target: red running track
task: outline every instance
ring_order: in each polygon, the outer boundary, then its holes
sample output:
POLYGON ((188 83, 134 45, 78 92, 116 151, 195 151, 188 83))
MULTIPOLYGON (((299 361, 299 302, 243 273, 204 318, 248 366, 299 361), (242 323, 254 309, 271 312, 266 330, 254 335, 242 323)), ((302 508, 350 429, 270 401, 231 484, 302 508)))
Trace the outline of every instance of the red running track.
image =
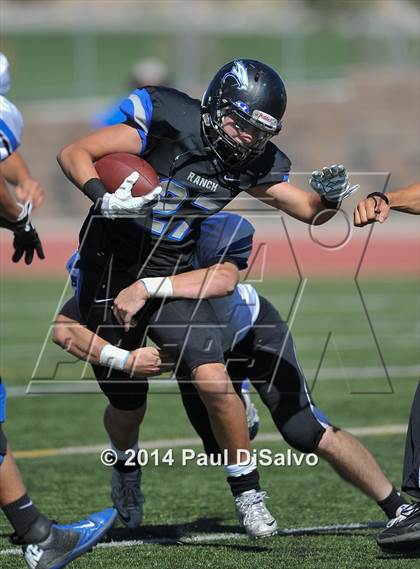
MULTIPOLYGON (((369 242, 367 232, 365 238, 353 238, 341 248, 328 249, 314 242, 308 237, 301 237, 290 240, 286 237, 278 239, 256 237, 254 244, 254 253, 249 276, 258 280, 264 277, 299 276, 308 277, 313 276, 320 277, 324 276, 351 277, 355 276, 360 264, 360 275, 420 276, 420 249, 418 239, 414 238, 397 239, 372 236, 369 242)), ((44 241, 45 261, 36 259, 29 268, 22 261, 16 265, 10 261, 13 252, 11 235, 3 231, 0 247, 1 274, 5 276, 31 275, 31 277, 65 276, 65 262, 78 245, 76 239, 47 237, 44 241)))

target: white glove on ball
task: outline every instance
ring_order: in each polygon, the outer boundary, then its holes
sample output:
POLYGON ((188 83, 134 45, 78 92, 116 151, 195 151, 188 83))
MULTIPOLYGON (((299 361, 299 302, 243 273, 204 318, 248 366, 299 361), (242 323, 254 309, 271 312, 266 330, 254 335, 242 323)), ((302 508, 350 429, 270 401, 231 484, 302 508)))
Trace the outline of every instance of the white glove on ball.
POLYGON ((134 172, 125 179, 117 190, 113 193, 105 193, 102 199, 101 211, 104 216, 108 218, 122 217, 140 213, 146 207, 150 205, 153 201, 157 201, 162 191, 161 186, 158 186, 144 196, 136 197, 132 196, 131 191, 140 176, 138 172, 134 172))

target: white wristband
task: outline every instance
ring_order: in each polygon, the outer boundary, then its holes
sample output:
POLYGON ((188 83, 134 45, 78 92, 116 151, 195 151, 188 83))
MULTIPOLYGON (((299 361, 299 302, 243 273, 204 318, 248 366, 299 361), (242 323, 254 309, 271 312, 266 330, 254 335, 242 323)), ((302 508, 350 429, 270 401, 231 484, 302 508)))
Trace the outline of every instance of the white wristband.
POLYGON ((119 348, 110 344, 105 345, 100 354, 100 365, 120 370, 124 370, 126 364, 128 360, 130 353, 129 351, 119 348))
POLYGON ((165 298, 173 296, 173 290, 172 283, 169 277, 154 277, 152 278, 145 278, 140 280, 144 285, 148 294, 149 299, 152 297, 157 298, 165 298))

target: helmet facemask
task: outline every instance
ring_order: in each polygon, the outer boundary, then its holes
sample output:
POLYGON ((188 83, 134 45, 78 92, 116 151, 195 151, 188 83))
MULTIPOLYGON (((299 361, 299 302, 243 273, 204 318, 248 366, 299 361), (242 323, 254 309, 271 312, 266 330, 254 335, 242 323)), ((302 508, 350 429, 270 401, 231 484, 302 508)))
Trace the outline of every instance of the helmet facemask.
POLYGON ((240 101, 235 101, 222 97, 223 83, 216 97, 210 100, 207 107, 203 106, 203 131, 208 144, 221 162, 226 166, 236 168, 253 160, 264 151, 267 142, 281 130, 281 122, 262 111, 254 110, 251 116, 246 105, 240 101), (232 117, 238 130, 246 131, 256 138, 251 144, 245 144, 229 135, 226 131, 223 124, 223 117, 232 117))

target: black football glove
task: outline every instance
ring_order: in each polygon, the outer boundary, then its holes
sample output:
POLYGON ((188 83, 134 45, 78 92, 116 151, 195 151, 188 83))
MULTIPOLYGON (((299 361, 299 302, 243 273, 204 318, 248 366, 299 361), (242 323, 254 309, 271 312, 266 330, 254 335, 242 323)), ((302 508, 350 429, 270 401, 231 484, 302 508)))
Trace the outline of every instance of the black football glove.
POLYGON ((28 265, 32 263, 35 250, 40 259, 44 259, 45 257, 40 239, 34 226, 31 221, 30 216, 32 208, 31 202, 26 202, 24 206, 22 206, 22 211, 16 222, 11 222, 3 218, 0 218, 0 226, 13 231, 14 235, 13 245, 15 250, 11 260, 16 263, 25 255, 25 263, 28 265))

